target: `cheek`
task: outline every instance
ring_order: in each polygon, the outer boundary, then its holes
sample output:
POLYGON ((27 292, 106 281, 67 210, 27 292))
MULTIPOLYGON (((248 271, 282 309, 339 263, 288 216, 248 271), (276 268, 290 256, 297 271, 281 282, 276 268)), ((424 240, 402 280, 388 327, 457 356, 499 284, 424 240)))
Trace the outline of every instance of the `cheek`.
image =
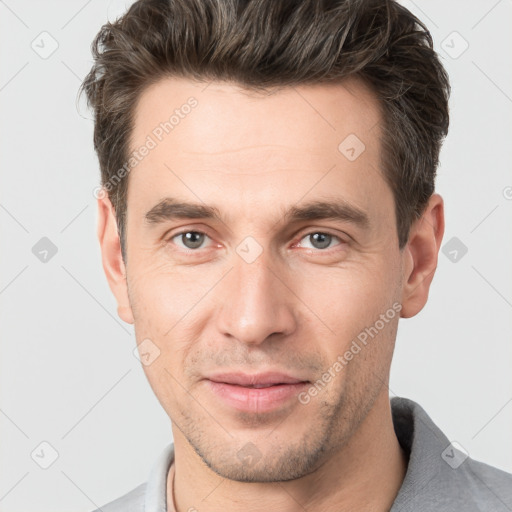
POLYGON ((135 319, 135 324, 143 325, 151 330, 153 335, 160 337, 170 335, 175 326, 177 327, 195 308, 216 282, 216 276, 207 274, 197 269, 181 269, 177 271, 166 265, 146 269, 142 272, 134 271, 129 280, 130 300, 135 319))
POLYGON ((149 381, 157 396, 180 393, 180 383, 185 386, 184 371, 186 362, 190 352, 194 350, 206 327, 206 323, 210 317, 208 308, 212 308, 214 302, 213 289, 223 275, 220 269, 192 267, 187 268, 183 267, 177 271, 168 265, 159 265, 145 268, 144 272, 133 272, 129 278, 130 300, 135 321, 134 325, 137 342, 149 338, 157 347, 160 356, 149 366, 144 366, 144 370, 149 381))
POLYGON ((350 264, 343 268, 319 268, 301 273, 303 277, 295 283, 298 296, 317 319, 318 325, 323 325, 322 332, 328 327, 327 331, 334 341, 336 350, 342 350, 344 345, 349 343, 365 328, 373 324, 392 304, 394 300, 394 289, 396 285, 394 277, 384 265, 367 261, 362 263, 350 264))
POLYGON ((153 391, 163 408, 170 416, 178 403, 186 399, 182 388, 184 384, 182 372, 187 350, 189 350, 189 335, 184 333, 189 325, 188 320, 193 311, 193 305, 200 299, 200 291, 195 292, 194 287, 179 275, 163 268, 150 268, 137 274, 133 272, 129 280, 130 300, 135 321, 134 326, 137 343, 140 344, 139 354, 144 372, 153 391), (149 364, 143 362, 144 343, 152 354, 157 354, 149 364))

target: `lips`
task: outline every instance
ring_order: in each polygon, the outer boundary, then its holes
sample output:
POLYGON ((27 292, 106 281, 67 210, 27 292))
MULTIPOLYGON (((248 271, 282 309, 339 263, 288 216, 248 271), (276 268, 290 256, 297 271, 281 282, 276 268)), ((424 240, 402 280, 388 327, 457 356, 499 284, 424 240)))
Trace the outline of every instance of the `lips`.
POLYGON ((297 395, 309 385, 309 381, 299 379, 280 372, 268 372, 256 374, 234 373, 222 373, 208 376, 205 380, 208 390, 222 403, 232 409, 257 414, 266 413, 298 404, 297 395))

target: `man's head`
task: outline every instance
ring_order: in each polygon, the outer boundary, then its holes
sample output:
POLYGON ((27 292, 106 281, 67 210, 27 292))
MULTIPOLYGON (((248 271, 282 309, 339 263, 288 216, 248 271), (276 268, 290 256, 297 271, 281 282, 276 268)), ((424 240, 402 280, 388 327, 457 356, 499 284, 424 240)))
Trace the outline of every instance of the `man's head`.
POLYGON ((237 480, 260 481, 289 480, 310 473, 353 438, 375 403, 385 396, 399 316, 413 316, 425 305, 444 228, 442 199, 433 192, 440 145, 448 127, 448 81, 425 28, 409 12, 393 2, 181 0, 136 2, 122 19, 104 26, 94 43, 96 64, 83 85, 95 113, 95 144, 108 197, 100 198, 99 234, 104 267, 122 319, 135 325, 136 339, 152 362, 144 367, 150 383, 176 428, 175 439, 185 441, 217 474, 237 480), (306 383, 237 395, 232 386, 214 383, 236 380, 241 374, 262 376, 264 383, 292 379, 306 383), (257 463, 246 464, 247 454, 257 463))

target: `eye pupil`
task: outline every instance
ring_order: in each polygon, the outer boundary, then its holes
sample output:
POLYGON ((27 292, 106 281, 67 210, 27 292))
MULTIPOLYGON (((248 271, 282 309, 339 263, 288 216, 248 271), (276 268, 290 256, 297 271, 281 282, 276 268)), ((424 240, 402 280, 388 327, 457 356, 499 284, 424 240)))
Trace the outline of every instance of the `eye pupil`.
POLYGON ((184 244, 187 248, 193 249, 197 248, 201 246, 204 240, 204 233, 195 232, 191 231, 192 232, 187 232, 182 234, 182 240, 184 244))
POLYGON ((328 234, 324 233, 315 233, 310 235, 310 239, 312 243, 312 245, 319 249, 323 249, 329 246, 331 242, 332 236, 328 234))

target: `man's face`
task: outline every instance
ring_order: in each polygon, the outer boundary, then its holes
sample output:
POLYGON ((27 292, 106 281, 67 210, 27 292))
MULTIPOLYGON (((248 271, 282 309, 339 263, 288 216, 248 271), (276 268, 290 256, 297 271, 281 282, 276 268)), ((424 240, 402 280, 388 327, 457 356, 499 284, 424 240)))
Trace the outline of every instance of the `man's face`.
POLYGON ((218 475, 236 480, 257 481, 289 480, 310 473, 350 439, 378 396, 385 395, 399 314, 388 313, 401 299, 402 256, 398 248, 393 196, 380 171, 380 116, 377 101, 362 84, 352 80, 343 85, 288 87, 269 95, 245 94, 237 86, 214 82, 206 86, 182 79, 165 79, 146 89, 137 105, 131 144, 134 150, 153 140, 149 153, 129 174, 127 228, 127 284, 131 310, 137 341, 156 359, 144 368, 151 386, 175 426, 175 441, 191 447, 218 475), (213 216, 195 217, 180 207, 178 213, 188 215, 165 218, 165 208, 153 208, 165 199, 216 209, 213 216), (339 207, 341 216, 298 215, 298 210, 323 201, 339 207), (344 355, 364 331, 367 344, 357 341, 360 350, 348 362, 344 355), (245 375, 259 375, 259 390, 240 380, 245 375), (331 379, 315 393, 311 388, 330 369, 331 379), (171 128, 160 126, 178 109, 171 128))

